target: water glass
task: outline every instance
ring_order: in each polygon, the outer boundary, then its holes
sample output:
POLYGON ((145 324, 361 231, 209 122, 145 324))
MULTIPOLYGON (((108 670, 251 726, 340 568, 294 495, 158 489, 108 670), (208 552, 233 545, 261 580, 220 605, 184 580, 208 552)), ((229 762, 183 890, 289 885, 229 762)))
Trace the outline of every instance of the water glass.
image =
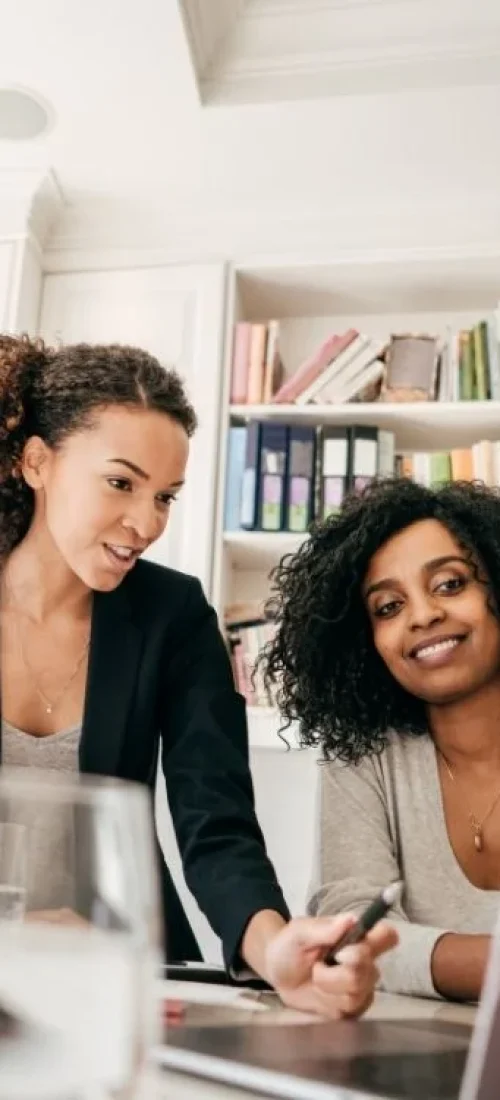
POLYGON ((0 845, 5 838, 6 895, 24 885, 24 920, 0 920, 0 1100, 86 1100, 100 1090, 108 1097, 132 1099, 140 1082, 151 1046, 158 1041, 159 1028, 155 991, 161 956, 159 897, 150 794, 139 785, 32 770, 0 769, 0 845))

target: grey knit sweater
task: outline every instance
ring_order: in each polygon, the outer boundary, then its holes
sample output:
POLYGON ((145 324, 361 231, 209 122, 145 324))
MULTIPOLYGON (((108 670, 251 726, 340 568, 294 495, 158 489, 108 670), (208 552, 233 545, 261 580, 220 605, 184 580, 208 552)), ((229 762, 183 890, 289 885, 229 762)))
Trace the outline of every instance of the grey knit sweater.
POLYGON ((343 910, 360 912, 383 887, 400 877, 404 879, 405 889, 401 904, 389 916, 396 920, 401 944, 381 960, 381 988, 388 991, 425 996, 436 996, 431 974, 431 956, 436 941, 444 932, 469 933, 492 933, 500 908, 500 891, 485 891, 472 885, 457 862, 447 834, 434 744, 429 737, 411 737, 392 734, 382 755, 366 758, 355 767, 332 763, 321 765, 320 794, 320 831, 317 862, 309 911, 314 914, 334 914, 343 910))

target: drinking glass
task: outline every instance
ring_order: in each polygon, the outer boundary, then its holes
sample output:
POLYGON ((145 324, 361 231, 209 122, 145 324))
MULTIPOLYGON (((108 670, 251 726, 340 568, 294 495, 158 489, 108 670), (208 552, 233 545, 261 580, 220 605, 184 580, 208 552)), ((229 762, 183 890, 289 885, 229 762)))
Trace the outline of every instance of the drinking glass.
MULTIPOLYGON (((140 1081, 149 1050, 159 1037, 154 989, 161 959, 160 912, 150 795, 143 787, 119 781, 4 768, 0 769, 0 841, 10 835, 12 853, 16 851, 13 837, 24 838, 24 920, 0 920, 0 1100, 86 1100, 101 1089, 103 1095, 131 1100, 140 1081)), ((18 880, 6 882, 6 888, 14 887, 18 880)))
POLYGON ((26 892, 26 831, 25 826, 9 822, 5 823, 0 822, 0 922, 7 921, 18 921, 24 917, 26 892))

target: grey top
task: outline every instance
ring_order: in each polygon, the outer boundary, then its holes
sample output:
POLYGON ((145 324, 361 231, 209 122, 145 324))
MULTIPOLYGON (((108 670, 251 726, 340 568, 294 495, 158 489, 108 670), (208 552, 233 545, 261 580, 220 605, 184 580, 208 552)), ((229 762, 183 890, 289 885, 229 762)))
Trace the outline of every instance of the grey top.
POLYGON ((444 932, 487 934, 493 931, 500 909, 500 891, 480 890, 469 881, 458 863, 449 840, 444 813, 435 748, 431 738, 391 734, 382 755, 364 758, 358 765, 343 765, 336 762, 321 765, 320 798, 320 835, 313 893, 308 910, 315 914, 334 914, 344 910, 359 912, 389 883, 401 877, 406 885, 402 900, 389 916, 396 920, 401 944, 379 961, 382 988, 388 991, 424 996, 437 996, 431 977, 431 956, 436 941, 444 932))
MULTIPOLYGON (((33 910, 73 907, 74 902, 73 869, 73 843, 74 839, 73 816, 69 808, 63 805, 48 806, 43 800, 23 813, 23 822, 27 827, 27 908, 33 910)), ((29 735, 2 719, 2 764, 12 767, 34 767, 55 773, 75 773, 78 769, 78 751, 81 734, 81 726, 77 725, 54 734, 41 737, 29 735)))

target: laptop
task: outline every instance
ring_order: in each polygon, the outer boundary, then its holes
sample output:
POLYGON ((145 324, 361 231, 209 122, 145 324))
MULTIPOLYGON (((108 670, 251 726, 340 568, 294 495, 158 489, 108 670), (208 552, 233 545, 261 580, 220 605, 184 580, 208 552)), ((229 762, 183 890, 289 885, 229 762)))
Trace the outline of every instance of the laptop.
POLYGON ((257 1023, 235 1025, 205 1013, 205 1024, 192 1023, 168 1028, 165 1043, 156 1050, 157 1062, 172 1069, 284 1100, 456 1100, 500 1100, 500 929, 496 929, 483 992, 473 1029, 467 1024, 446 1023, 439 1019, 402 1021, 365 1020, 266 1025, 264 1012, 257 1023))

